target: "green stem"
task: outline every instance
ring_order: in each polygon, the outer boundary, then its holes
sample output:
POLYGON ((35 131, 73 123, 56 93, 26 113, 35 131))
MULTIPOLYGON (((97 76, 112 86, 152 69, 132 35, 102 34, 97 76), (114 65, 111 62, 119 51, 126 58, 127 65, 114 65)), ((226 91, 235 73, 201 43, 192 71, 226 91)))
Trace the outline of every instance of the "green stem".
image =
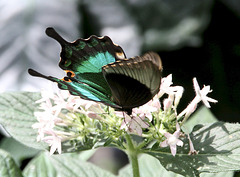
POLYGON ((130 162, 132 166, 133 172, 133 177, 140 177, 139 169, 138 158, 138 151, 135 147, 129 134, 126 134, 125 139, 126 137, 127 145, 126 151, 130 162))

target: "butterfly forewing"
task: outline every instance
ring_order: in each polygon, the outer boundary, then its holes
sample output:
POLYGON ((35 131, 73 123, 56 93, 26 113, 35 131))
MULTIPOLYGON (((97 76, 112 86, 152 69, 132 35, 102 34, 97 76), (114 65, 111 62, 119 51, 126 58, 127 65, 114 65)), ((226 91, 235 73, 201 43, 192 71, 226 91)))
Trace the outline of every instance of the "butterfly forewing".
POLYGON ((135 107, 140 106, 149 101, 159 90, 161 79, 162 64, 160 57, 155 53, 151 52, 147 53, 141 57, 137 57, 119 61, 109 64, 103 67, 103 74, 107 81, 111 89, 113 98, 112 98, 115 103, 119 105, 124 109, 131 109, 135 107))

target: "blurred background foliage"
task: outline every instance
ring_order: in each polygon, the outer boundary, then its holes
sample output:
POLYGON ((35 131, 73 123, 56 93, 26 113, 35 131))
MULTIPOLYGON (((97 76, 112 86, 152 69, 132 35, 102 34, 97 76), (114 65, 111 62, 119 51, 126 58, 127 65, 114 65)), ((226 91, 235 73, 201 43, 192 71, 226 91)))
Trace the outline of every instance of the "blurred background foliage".
POLYGON ((150 50, 158 52, 162 59, 164 68, 163 76, 173 73, 173 82, 177 85, 182 85, 185 89, 180 109, 184 108, 194 96, 192 78, 196 76, 200 84, 210 85, 213 90, 211 97, 216 99, 220 102, 212 107, 212 111, 218 119, 230 122, 239 122, 240 109, 240 69, 239 65, 240 49, 240 0, 131 0, 47 0, 0 0, 0 92, 21 90, 26 91, 38 91, 43 88, 50 88, 49 81, 28 76, 27 69, 31 67, 48 75, 63 77, 64 74, 58 66, 60 47, 55 41, 47 37, 44 32, 46 27, 52 26, 69 41, 73 41, 79 38, 87 38, 93 34, 101 36, 106 35, 110 36, 114 42, 121 45, 128 57, 139 55, 150 50))

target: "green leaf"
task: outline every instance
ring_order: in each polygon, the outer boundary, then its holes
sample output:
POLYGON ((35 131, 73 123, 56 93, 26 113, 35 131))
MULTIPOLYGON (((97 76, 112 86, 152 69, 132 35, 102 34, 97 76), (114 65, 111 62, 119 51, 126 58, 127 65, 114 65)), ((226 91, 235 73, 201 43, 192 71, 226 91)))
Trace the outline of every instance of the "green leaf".
POLYGON ((33 148, 29 148, 31 147, 26 146, 12 138, 3 138, 3 140, 1 140, 0 147, 2 149, 10 153, 13 158, 19 167, 20 165, 22 160, 27 159, 25 158, 30 158, 37 154, 40 151, 33 148))
POLYGON ((157 158, 166 169, 185 176, 199 176, 199 174, 205 172, 210 173, 214 173, 232 171, 240 170, 240 125, 238 124, 225 123, 221 122, 215 122, 217 123, 208 124, 204 126, 200 125, 196 126, 191 136, 195 149, 200 152, 196 155, 188 156, 189 146, 186 138, 185 141, 184 148, 178 147, 178 151, 176 157, 172 156, 169 150, 169 147, 156 149, 146 152, 147 153, 157 158))
POLYGON ((203 106, 199 108, 189 119, 186 123, 185 122, 181 128, 185 133, 189 134, 192 130, 195 125, 200 124, 212 123, 217 121, 217 119, 212 113, 209 109, 204 106, 203 106))
POLYGON ((0 94, 0 122, 11 136, 18 141, 26 145, 27 146, 32 147, 38 149, 44 149, 44 145, 47 146, 43 143, 36 142, 37 132, 37 130, 32 129, 32 125, 37 122, 36 118, 34 117, 34 113, 38 108, 38 104, 35 103, 35 101, 40 99, 40 93, 26 92, 11 92, 7 93, 4 93, 0 94))
POLYGON ((57 176, 57 172, 50 160, 48 153, 42 153, 36 157, 28 163, 28 164, 25 168, 23 172, 24 176, 29 177, 55 177, 57 176))
MULTIPOLYGON (((142 154, 139 159, 139 163, 140 175, 142 177, 161 177, 159 176, 168 177, 180 177, 183 175, 178 175, 172 172, 168 172, 160 163, 157 159, 151 156, 146 154, 142 154)), ((131 164, 128 164, 126 167, 122 168, 119 172, 119 177, 127 177, 125 176, 131 177, 133 176, 132 171, 131 164)))
POLYGON ((202 177, 233 177, 234 176, 234 172, 230 171, 229 172, 225 172, 215 173, 203 173, 199 176, 202 177))
POLYGON ((0 149, 0 176, 3 177, 22 177, 22 174, 20 170, 17 166, 16 164, 10 155, 6 152, 0 149))
POLYGON ((62 177, 115 177, 115 175, 111 174, 111 173, 100 168, 88 162, 82 161, 81 158, 81 154, 73 153, 59 155, 55 155, 49 156, 48 154, 50 153, 42 153, 42 154, 37 157, 38 158, 33 159, 24 170, 24 175, 28 177, 55 177, 53 176, 62 177))
POLYGON ((80 155, 80 157, 79 158, 84 161, 87 161, 91 156, 92 158, 93 154, 97 151, 94 149, 90 150, 83 151, 79 153, 80 155))
MULTIPOLYGON (((160 163, 157 159, 151 156, 146 154, 142 154, 139 159, 139 165, 140 173, 141 177, 149 177, 147 176, 156 177, 161 177, 159 176, 168 177, 183 177, 182 175, 174 173, 170 171, 167 171, 160 163)), ((213 174, 205 173, 200 176, 202 177, 231 177, 235 174, 232 172, 222 172, 220 173, 211 173, 213 174)), ((131 165, 129 164, 123 168, 119 171, 119 177, 127 177, 125 176, 131 177, 133 176, 132 171, 131 165)))
POLYGON ((75 154, 75 155, 64 154, 62 155, 57 155, 51 156, 51 160, 54 165, 55 168, 58 169, 58 174, 59 174, 63 177, 107 177, 112 177, 116 176, 112 174, 111 173, 96 166, 88 162, 86 162, 82 161, 80 157, 75 154))

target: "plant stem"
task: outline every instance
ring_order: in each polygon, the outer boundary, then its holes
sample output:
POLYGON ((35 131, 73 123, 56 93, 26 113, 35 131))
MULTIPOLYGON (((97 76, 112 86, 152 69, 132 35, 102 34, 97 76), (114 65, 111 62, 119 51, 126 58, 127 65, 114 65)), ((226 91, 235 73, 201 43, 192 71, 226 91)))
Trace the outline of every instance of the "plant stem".
POLYGON ((133 177, 140 177, 139 169, 138 158, 138 151, 135 147, 129 134, 126 134, 125 139, 126 137, 127 145, 126 151, 130 162, 132 166, 133 172, 133 177))

